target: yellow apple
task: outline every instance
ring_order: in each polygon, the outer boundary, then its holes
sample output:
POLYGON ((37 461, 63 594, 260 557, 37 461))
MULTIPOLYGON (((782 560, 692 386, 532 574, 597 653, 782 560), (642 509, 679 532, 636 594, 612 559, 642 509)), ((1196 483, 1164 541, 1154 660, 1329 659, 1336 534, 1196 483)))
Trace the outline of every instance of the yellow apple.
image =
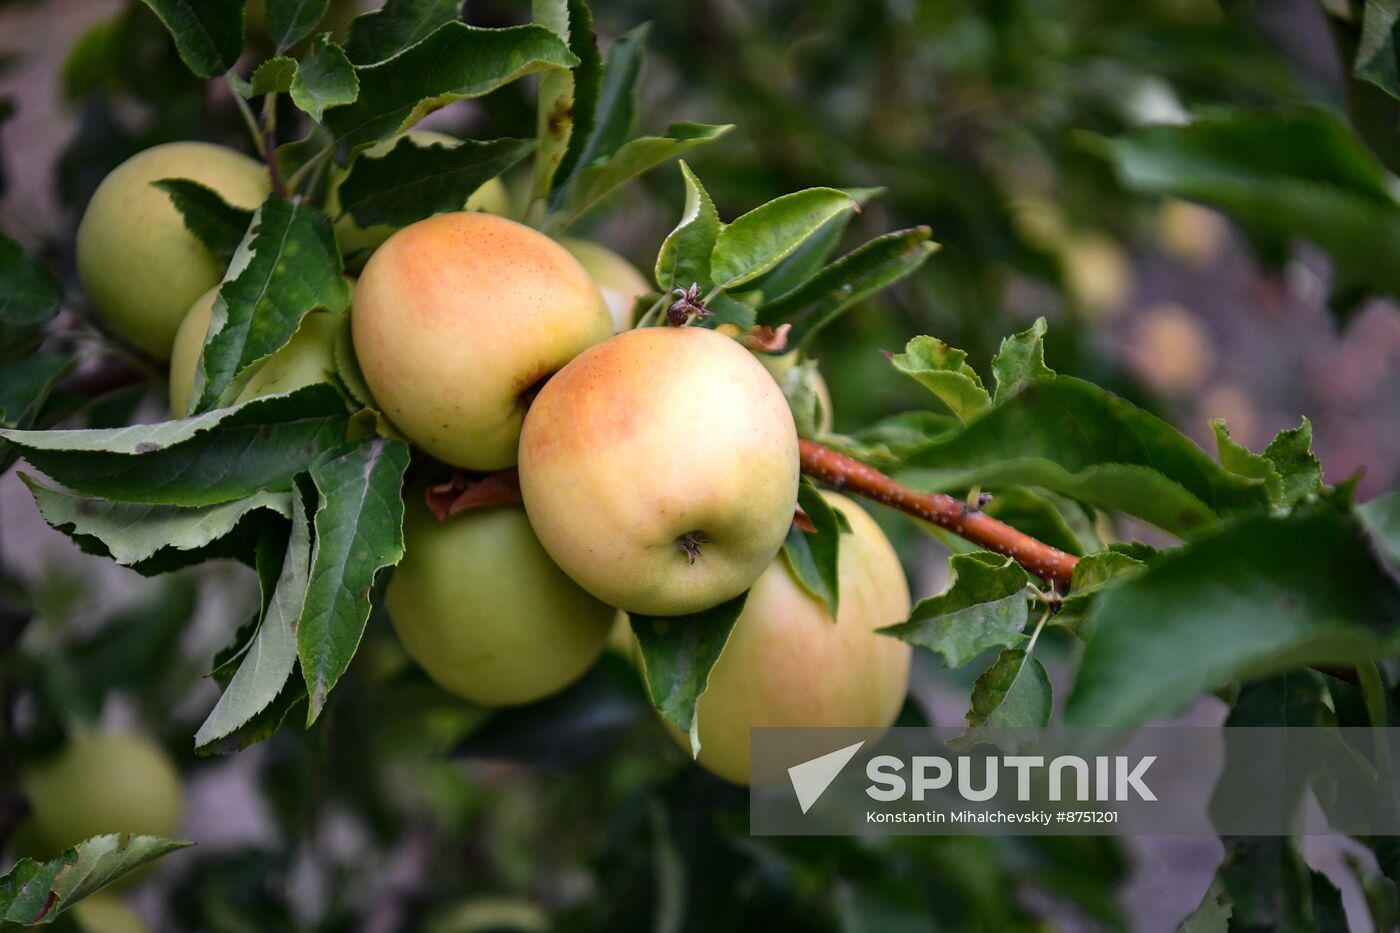
POLYGON ((530 400, 542 382, 585 349, 610 337, 613 324, 600 292, 577 261, 553 240, 522 224, 482 212, 439 214, 398 231, 373 254, 359 279, 352 317, 353 342, 359 365, 380 409, 408 438, 438 460, 471 470, 496 470, 515 464, 521 424, 530 400))
POLYGON ((86 209, 77 232, 76 249, 79 278, 94 307, 115 332, 154 357, 168 359, 175 334, 188 308, 203 293, 221 282, 225 266, 186 229, 183 218, 166 193, 151 183, 163 179, 190 179, 212 189, 233 206, 251 210, 259 206, 271 189, 263 163, 226 147, 198 142, 159 145, 136 154, 110 173, 98 187, 86 209))
POLYGON ((620 332, 633 327, 633 315, 636 299, 655 290, 650 282, 638 269, 617 253, 592 241, 574 238, 564 238, 559 241, 582 265, 598 286, 608 306, 614 322, 614 330, 620 332))
POLYGON ((439 523, 410 486, 405 517, 405 555, 387 588, 386 601, 392 623, 409 655, 445 690, 479 704, 492 707, 528 703, 558 691, 582 675, 599 656, 608 638, 615 610, 590 596, 560 570, 540 546, 520 506, 470 509, 439 523))
POLYGON ((122 899, 121 895, 109 889, 104 889, 74 904, 71 912, 79 928, 87 933, 148 933, 149 928, 134 910, 122 899))
MULTIPOLYGON (((850 500, 827 492, 823 496, 848 519, 853 533, 841 536, 839 563, 839 612, 834 622, 824 603, 802 590, 782 557, 775 558, 753 587, 697 706, 700 763, 712 772, 734 783, 748 784, 751 727, 887 727, 896 720, 907 692, 911 646, 874 630, 906 620, 910 610, 910 594, 896 552, 873 519, 850 500)), ((672 737, 689 752, 690 738, 672 728, 672 737)))
POLYGON ((21 825, 19 849, 45 859, 96 835, 125 832, 173 838, 178 828, 181 810, 181 784, 178 772, 163 750, 148 738, 121 733, 74 733, 59 754, 22 773, 19 784, 31 804, 30 818, 21 825))
MULTIPOLYGON (((334 346, 339 329, 346 324, 341 316, 315 310, 304 317, 297 331, 285 345, 262 363, 234 401, 238 403, 262 396, 288 392, 300 387, 326 381, 329 374, 335 372, 334 346)), ((172 417, 182 418, 186 415, 189 395, 211 319, 212 309, 219 290, 216 286, 199 298, 189 310, 176 334, 171 355, 169 378, 169 398, 172 417)))
POLYGON ((761 363, 735 341, 700 327, 659 327, 627 331, 579 355, 546 384, 530 408, 520 441, 520 478, 524 502, 532 524, 546 550, 571 577, 604 602, 632 612, 677 616, 709 608, 746 590, 766 568, 783 543, 794 514, 800 469, 794 421, 781 391, 761 363))
MULTIPOLYGON (((396 228, 389 225, 376 225, 366 228, 360 227, 349 213, 336 217, 341 213, 340 187, 347 174, 346 169, 333 164, 328 175, 325 203, 326 212, 336 220, 334 227, 336 238, 342 252, 347 257, 361 250, 374 250, 392 235, 396 228)), ((511 213, 511 204, 505 184, 498 177, 490 179, 468 197, 463 209, 469 211, 482 211, 506 217, 511 213)), ((461 140, 443 133, 426 130, 411 130, 406 135, 416 146, 425 147, 437 144, 456 146, 461 140)), ((359 157, 380 158, 393 149, 401 137, 396 137, 366 149, 359 157)))

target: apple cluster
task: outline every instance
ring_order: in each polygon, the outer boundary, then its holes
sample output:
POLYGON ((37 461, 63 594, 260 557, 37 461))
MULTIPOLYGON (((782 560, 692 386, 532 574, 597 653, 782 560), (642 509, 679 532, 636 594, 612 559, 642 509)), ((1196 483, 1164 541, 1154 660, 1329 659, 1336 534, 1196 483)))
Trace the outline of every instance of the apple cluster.
MULTIPOLYGON (((792 366, 793 357, 758 356, 731 335, 698 325, 634 327, 633 308, 654 286, 620 256, 593 242, 553 238, 511 218, 511 199, 499 179, 485 184, 456 212, 438 214, 400 229, 361 227, 338 209, 343 170, 331 170, 325 200, 342 253, 369 256, 353 285, 350 315, 311 312, 289 342, 259 364, 237 402, 325 381, 337 370, 337 348, 349 346, 381 415, 420 452, 405 488, 404 556, 386 590, 388 613, 407 653, 444 689, 485 707, 524 704, 561 690, 589 668, 610 641, 643 665, 624 614, 686 619, 748 592, 747 601, 698 705, 696 734, 701 764, 737 783, 748 779, 748 730, 755 726, 884 726, 894 722, 906 693, 910 648, 874 630, 906 618, 911 600, 896 554, 874 521, 850 500, 826 496, 851 527, 841 538, 837 617, 800 585, 780 553, 794 521, 800 477, 797 428, 776 376, 792 366), (522 503, 468 509, 441 520, 424 502, 427 488, 455 475, 477 475, 517 468, 522 503)), ((77 242, 79 274, 95 308, 114 332, 151 356, 169 360, 171 415, 184 418, 224 271, 154 181, 176 177, 200 182, 235 207, 255 209, 271 189, 264 165, 232 150, 204 143, 175 143, 137 153, 102 182, 82 220, 77 242)), ((438 134, 413 132, 415 145, 455 142, 438 134)))

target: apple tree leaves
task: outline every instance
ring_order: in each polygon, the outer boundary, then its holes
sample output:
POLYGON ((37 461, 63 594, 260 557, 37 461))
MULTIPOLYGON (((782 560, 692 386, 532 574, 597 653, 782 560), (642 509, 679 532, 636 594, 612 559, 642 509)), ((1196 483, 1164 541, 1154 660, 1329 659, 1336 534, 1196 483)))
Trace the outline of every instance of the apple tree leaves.
POLYGON ((0 925, 32 926, 51 923, 75 904, 151 861, 192 844, 147 835, 109 834, 92 837, 42 862, 31 858, 21 858, 0 880, 0 925))
POLYGON ((937 249, 927 228, 920 227, 879 236, 832 262, 825 262, 847 220, 871 192, 814 188, 785 195, 751 210, 729 224, 720 221, 712 200, 692 170, 681 163, 687 198, 681 220, 661 245, 655 265, 656 282, 663 292, 696 286, 712 313, 706 324, 762 325, 774 329, 787 326, 787 346, 800 347, 845 309, 913 272, 937 249), (784 262, 802 253, 804 261, 784 270, 784 262))
POLYGON ((233 678, 234 697, 222 701, 201 733, 201 746, 224 737, 264 710, 279 696, 292 669, 286 662, 286 646, 301 663, 313 721, 353 655, 370 610, 370 594, 379 571, 397 562, 402 553, 402 477, 409 459, 405 443, 377 438, 354 440, 346 401, 334 387, 321 384, 172 422, 104 430, 2 431, 0 436, 65 490, 31 479, 28 483, 45 519, 89 550, 107 555, 142 572, 157 573, 220 556, 260 564, 269 540, 289 539, 258 633, 242 660, 250 672, 233 678), (304 509, 316 509, 309 531, 304 509), (304 503, 302 489, 314 492, 304 503))
POLYGON ((744 593, 711 609, 687 616, 657 617, 634 614, 630 616, 631 626, 639 647, 646 684, 654 706, 665 719, 690 738, 692 754, 699 754, 699 745, 696 706, 706 690, 710 673, 743 609, 748 593, 744 593))
POLYGON ((443 211, 460 210, 470 195, 483 184, 517 163, 535 148, 536 140, 499 139, 486 141, 464 140, 454 145, 418 145, 406 136, 381 157, 359 156, 339 191, 343 208, 362 227, 380 224, 403 226, 443 211))
POLYGON ((210 326, 191 392, 193 411, 204 411, 230 402, 237 394, 254 364, 271 355, 290 339, 306 314, 318 308, 341 314, 348 305, 350 295, 328 216, 303 202, 290 201, 273 193, 263 202, 233 258, 212 310, 210 326))
POLYGON ((243 51, 244 41, 244 20, 246 0, 223 0, 214 3, 197 0, 144 0, 170 31, 180 57, 191 71, 202 78, 213 78, 228 72, 235 64, 243 51))

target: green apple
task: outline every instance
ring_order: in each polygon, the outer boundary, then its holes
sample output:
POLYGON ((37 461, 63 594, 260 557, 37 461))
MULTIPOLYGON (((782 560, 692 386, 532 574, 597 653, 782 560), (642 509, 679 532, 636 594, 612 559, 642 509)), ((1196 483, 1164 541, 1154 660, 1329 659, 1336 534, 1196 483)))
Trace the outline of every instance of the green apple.
MULTIPOLYGON (((340 188, 348 171, 334 163, 329 171, 325 202, 326 213, 336 219, 334 227, 336 237, 342 253, 348 257, 359 251, 376 249, 398 229, 389 225, 376 225, 366 228, 360 227, 349 213, 341 214, 340 188)), ((482 211, 506 217, 511 213, 510 200, 504 183, 497 177, 489 180, 469 196, 464 205, 464 211, 482 211)), ((459 144, 460 140, 446 134, 425 130, 411 130, 406 135, 416 146, 425 147, 437 144, 452 146, 459 144)), ((360 157, 378 158, 388 153, 398 142, 401 137, 396 137, 373 146, 361 153, 360 157)))
POLYGON ((582 265, 598 286, 608 306, 614 322, 614 330, 619 332, 632 328, 636 299, 653 291, 652 285, 638 269, 617 253, 592 241, 574 238, 564 238, 559 241, 582 265))
POLYGON ((94 835, 126 832, 174 838, 180 821, 182 792, 179 774, 163 749, 145 737, 111 732, 73 734, 64 748, 55 756, 21 773, 20 785, 31 805, 30 817, 21 825, 18 848, 36 857, 48 858, 94 835))
POLYGON ((109 888, 88 896, 74 905, 71 912, 79 928, 87 933, 148 933, 149 928, 130 906, 116 893, 109 888))
MULTIPOLYGON (((841 537, 839 561, 839 613, 834 621, 824 603, 801 588, 782 557, 775 558, 753 587, 696 708, 700 764, 733 783, 749 782, 750 729, 758 727, 887 727, 896 720, 906 695, 911 655, 910 645, 874 630, 906 620, 910 610, 910 594, 896 552, 873 519, 851 500, 826 492, 823 496, 848 519, 853 533, 841 537)), ((672 737, 689 752, 690 738, 671 728, 672 737)))
POLYGON ((98 187, 84 213, 77 233, 76 248, 78 276, 94 307, 115 332, 155 358, 168 359, 176 331, 187 310, 201 294, 220 283, 225 266, 190 233, 168 195, 151 183, 163 179, 189 179, 211 188, 233 206, 251 210, 259 206, 271 189, 267 172, 263 164, 229 148, 197 141, 159 145, 136 154, 110 173, 98 187))
POLYGON ((734 340, 699 327, 658 327, 627 331, 579 355, 544 386, 530 408, 520 440, 520 478, 525 507, 543 546, 566 573, 601 600, 628 611, 653 615, 680 615, 707 609, 746 590, 766 568, 784 541, 794 515, 800 470, 794 420, 781 391, 763 365, 734 340))
MULTIPOLYGON (((262 396, 284 393, 303 386, 327 381, 328 375, 336 371, 334 348, 338 333, 345 323, 341 316, 315 310, 304 317, 297 331, 285 345, 261 364, 234 401, 238 403, 262 396)), ((211 319, 213 305, 218 293, 217 286, 199 298, 189 310, 176 334, 171 355, 169 378, 169 400, 172 417, 185 418, 191 388, 211 319)))
POLYGON ((363 376, 382 412, 413 442, 437 459, 461 468, 488 471, 515 464, 521 424, 537 386, 585 349, 610 337, 612 321, 599 290, 579 263, 559 244, 523 224, 478 211, 438 214, 398 231, 374 252, 359 278, 351 321, 354 347, 363 376))
POLYGON ((616 610, 589 596, 551 561, 537 540, 522 509, 516 505, 472 509, 438 522, 410 485, 405 518, 405 554, 387 587, 386 604, 394 627, 409 655, 445 690, 478 704, 495 707, 528 703, 561 690, 584 673, 599 656, 607 640, 616 610))

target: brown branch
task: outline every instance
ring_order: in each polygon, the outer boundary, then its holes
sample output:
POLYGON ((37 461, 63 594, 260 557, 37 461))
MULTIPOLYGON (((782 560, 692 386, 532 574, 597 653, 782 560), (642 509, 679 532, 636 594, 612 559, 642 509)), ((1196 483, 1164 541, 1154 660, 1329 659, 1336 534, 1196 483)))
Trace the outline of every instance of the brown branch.
POLYGON ((881 503, 942 527, 982 547, 1012 558, 1033 574, 1057 584, 1069 585, 1078 558, 1035 539, 987 515, 967 503, 945 494, 920 492, 908 489, 881 472, 814 442, 804 439, 799 441, 802 472, 841 490, 881 503))
MULTIPOLYGON (((879 471, 809 440, 800 439, 801 471, 834 487, 881 503, 940 526, 980 546, 1015 559, 1029 572, 1058 584, 1069 585, 1078 558, 1050 546, 980 512, 967 503, 943 494, 918 492, 908 489, 879 471)), ((1356 668, 1346 665, 1312 664, 1309 668, 1354 684, 1360 683, 1356 668)))

